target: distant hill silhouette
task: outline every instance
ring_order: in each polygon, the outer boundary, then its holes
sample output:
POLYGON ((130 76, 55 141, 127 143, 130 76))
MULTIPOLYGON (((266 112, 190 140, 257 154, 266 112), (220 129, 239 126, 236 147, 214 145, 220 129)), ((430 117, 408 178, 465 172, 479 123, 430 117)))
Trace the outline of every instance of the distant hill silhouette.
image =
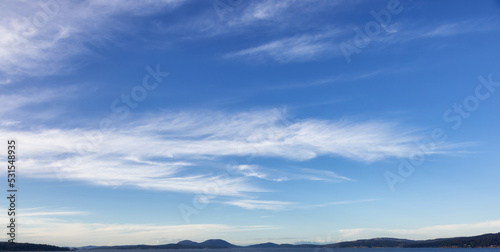
POLYGON ((276 248, 281 246, 278 244, 272 243, 268 242, 270 243, 264 243, 258 244, 247 246, 249 248, 276 248))
POLYGON ((200 245, 208 248, 209 247, 229 248, 240 247, 220 239, 212 239, 210 240, 205 241, 201 243, 200 244, 200 245))
POLYGON ((398 248, 488 248, 493 247, 500 248, 500 233, 495 234, 486 234, 477 236, 469 237, 442 238, 438 239, 414 241, 415 240, 409 240, 389 238, 379 238, 336 243, 334 244, 325 245, 324 247, 333 248, 358 248, 362 247, 371 248, 386 248, 391 247, 398 248))
POLYGON ((403 239, 391 238, 375 238, 371 239, 364 239, 353 241, 343 242, 332 244, 325 245, 324 247, 335 248, 345 248, 364 247, 370 248, 393 247, 403 247, 403 245, 412 243, 417 241, 403 239))
MULTIPOLYGON (((92 249, 189 249, 232 248, 316 248, 320 247, 327 248, 493 248, 491 247, 500 248, 500 233, 487 234, 469 237, 463 237, 445 238, 426 240, 413 240, 390 238, 377 238, 335 243, 324 245, 304 244, 296 245, 288 244, 264 243, 246 246, 238 246, 221 239, 211 239, 200 243, 187 240, 181 241, 175 244, 153 245, 135 245, 113 246, 90 246, 80 247, 81 250, 92 249)), ((0 251, 68 251, 71 249, 43 244, 21 243, 0 242, 0 251)))
POLYGON ((95 249, 183 249, 194 248, 199 249, 222 248, 489 248, 493 247, 500 248, 500 233, 488 234, 470 237, 464 237, 446 238, 427 240, 412 240, 392 238, 377 238, 335 243, 326 245, 304 244, 296 245, 288 244, 264 243, 246 246, 238 246, 221 239, 212 239, 200 243, 187 240, 181 241, 175 244, 153 245, 139 245, 117 246, 111 246, 95 247, 95 249))
POLYGON ((181 241, 177 243, 178 245, 191 246, 198 246, 199 244, 199 243, 188 240, 184 240, 182 241, 181 241))
POLYGON ((43 244, 21 243, 0 242, 0 251, 69 251, 69 248, 65 248, 49 245, 43 244))
POLYGON ((220 239, 211 239, 205 241, 201 243, 194 242, 189 240, 184 240, 177 243, 176 245, 181 246, 183 246, 193 248, 231 248, 240 247, 238 246, 230 243, 224 240, 220 239))
POLYGON ((309 244, 301 244, 297 245, 289 244, 285 244, 267 243, 262 243, 260 244, 251 245, 244 247, 247 248, 309 248, 322 247, 321 245, 309 244))
POLYGON ((429 247, 452 248, 482 248, 495 247, 500 248, 500 232, 495 234, 486 234, 477 236, 469 237, 462 237, 450 238, 438 239, 422 241, 417 241, 406 245, 405 247, 411 247, 415 248, 422 247, 429 247))

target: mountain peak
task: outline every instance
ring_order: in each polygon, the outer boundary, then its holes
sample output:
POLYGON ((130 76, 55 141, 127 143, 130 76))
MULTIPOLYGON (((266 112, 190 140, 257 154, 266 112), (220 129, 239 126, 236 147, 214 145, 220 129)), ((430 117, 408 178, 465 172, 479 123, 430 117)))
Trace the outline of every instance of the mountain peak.
POLYGON ((191 241, 192 240, 184 240, 180 241, 176 244, 181 245, 185 245, 190 246, 199 245, 199 243, 191 241))
POLYGON ((199 244, 205 246, 223 247, 228 248, 237 247, 239 247, 226 241, 221 239, 210 239, 205 241, 199 244))

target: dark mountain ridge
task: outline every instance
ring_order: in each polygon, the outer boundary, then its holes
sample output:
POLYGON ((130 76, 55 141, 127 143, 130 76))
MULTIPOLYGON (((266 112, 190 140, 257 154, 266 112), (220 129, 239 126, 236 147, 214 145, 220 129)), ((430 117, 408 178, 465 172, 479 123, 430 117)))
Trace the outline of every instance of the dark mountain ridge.
POLYGON ((211 239, 198 244, 205 247, 215 247, 226 248, 230 248, 239 247, 239 246, 232 244, 224 240, 220 239, 211 239))
POLYGON ((56 246, 43 244, 23 243, 22 243, 0 242, 0 251, 68 251, 71 249, 56 246))
POLYGON ((111 246, 97 247, 94 249, 180 249, 195 248, 199 249, 222 248, 500 248, 500 232, 493 234, 487 234, 469 237, 465 237, 443 238, 427 240, 414 240, 391 238, 380 238, 366 239, 322 245, 308 244, 304 244, 296 245, 288 244, 264 243, 246 246, 238 246, 221 239, 212 239, 200 243, 187 240, 181 241, 175 244, 155 245, 140 245, 118 246, 111 246))
POLYGON ((500 248, 500 233, 496 233, 494 234, 486 234, 477 236, 467 237, 442 238, 427 240, 410 240, 391 238, 382 238, 366 239, 325 245, 322 247, 335 248, 500 248))

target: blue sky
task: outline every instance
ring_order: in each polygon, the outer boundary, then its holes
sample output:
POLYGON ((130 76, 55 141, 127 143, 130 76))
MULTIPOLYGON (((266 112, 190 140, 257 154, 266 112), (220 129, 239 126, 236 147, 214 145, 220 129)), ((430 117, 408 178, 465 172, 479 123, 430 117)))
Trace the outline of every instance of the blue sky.
POLYGON ((265 242, 288 243, 309 242, 331 242, 387 236, 414 239, 471 235, 500 231, 498 192, 500 124, 500 76, 499 39, 500 3, 496 1, 204 1, 173 0, 157 1, 3 1, 0 5, 0 58, 0 139, 18 139, 19 241, 71 246, 133 244, 163 244, 187 239, 199 241, 217 237, 241 245, 265 242))

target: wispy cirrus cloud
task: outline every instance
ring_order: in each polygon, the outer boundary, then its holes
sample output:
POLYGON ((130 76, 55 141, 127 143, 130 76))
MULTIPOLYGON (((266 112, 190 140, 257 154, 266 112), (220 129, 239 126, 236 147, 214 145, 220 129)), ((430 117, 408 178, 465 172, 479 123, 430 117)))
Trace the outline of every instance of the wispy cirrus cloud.
POLYGON ((297 203, 280 201, 258 200, 244 199, 242 200, 238 200, 223 202, 225 204, 232 205, 251 210, 263 210, 280 211, 288 209, 297 203))
MULTIPOLYGON (((4 103, 0 110, 0 116, 12 118, 16 118, 18 121, 26 117, 24 116, 33 116, 33 114, 29 112, 28 108, 42 105, 46 105, 51 102, 55 100, 63 100, 71 96, 76 89, 73 87, 63 87, 65 88, 49 89, 43 89, 33 88, 29 90, 22 90, 15 92, 3 92, 0 95, 0 99, 6 101, 12 101, 4 103)), ((1 89, 9 87, 0 87, 0 91, 5 91, 1 89)), ((50 112, 56 114, 53 110, 50 112)))
MULTIPOLYGON (((322 78, 318 78, 310 81, 302 82, 291 83, 282 85, 274 85, 266 86, 263 90, 276 90, 287 89, 304 88, 308 88, 325 85, 329 85, 339 83, 348 82, 352 82, 360 80, 368 79, 382 75, 393 74, 405 73, 410 72, 414 70, 408 68, 404 68, 396 69, 392 68, 390 69, 380 69, 362 72, 351 74, 339 74, 334 76, 330 76, 322 78)), ((342 99, 338 100, 331 100, 327 103, 335 103, 343 101, 342 99)), ((319 102, 319 104, 323 104, 325 102, 319 102)))
POLYGON ((318 181, 333 182, 352 181, 352 179, 339 175, 332 171, 327 170, 323 170, 303 168, 286 168, 276 169, 264 167, 257 165, 249 165, 243 164, 235 167, 235 170, 247 177, 255 177, 261 179, 274 181, 278 182, 294 180, 307 180, 318 181))
MULTIPOLYGON (((61 104, 66 104, 75 98, 80 89, 73 85, 66 85, 68 86, 53 88, 21 88, 5 86, 0 86, 0 99, 7 101, 0 108, 0 128, 6 130, 15 128, 18 130, 39 127, 45 123, 52 121, 57 121, 65 115, 68 111, 66 106, 61 106, 61 104)), ((60 126, 65 123, 59 123, 60 126)))
MULTIPOLYGON (((52 0, 41 3, 26 1, 19 2, 7 1, 0 2, 0 35, 0 56, 3 60, 0 64, 0 84, 9 84, 24 76, 44 76, 69 72, 80 67, 81 62, 74 60, 77 55, 91 55, 95 54, 89 45, 96 47, 106 46, 111 39, 134 30, 134 24, 126 23, 122 17, 152 16, 161 11, 171 12, 184 5, 185 0, 151 1, 139 4, 133 1, 109 1, 93 0, 73 2, 52 0)), ((340 43, 354 37, 355 33, 352 28, 355 24, 333 23, 326 25, 317 20, 311 19, 308 13, 329 15, 333 12, 355 5, 359 2, 347 3, 336 1, 321 2, 313 1, 254 1, 243 4, 234 10, 236 14, 225 22, 219 20, 214 9, 205 9, 185 17, 182 22, 173 22, 165 23, 161 20, 150 21, 159 28, 155 32, 169 37, 168 43, 179 42, 171 37, 196 39, 218 36, 237 35, 244 31, 259 29, 269 32, 264 37, 268 41, 232 52, 220 52, 227 58, 263 61, 270 59, 281 63, 316 60, 320 58, 341 56, 339 47, 340 43)), ((424 27, 412 27, 406 23, 394 23, 387 34, 373 38, 373 44, 387 45, 420 39, 491 30, 496 20, 492 18, 445 23, 424 27)), ((165 45, 165 40, 161 38, 161 44, 165 45)))
MULTIPOLYGON (((134 1, 113 1, 91 0, 74 2, 49 0, 41 3, 26 1, 3 1, 0 5, 0 35, 0 56, 4 59, 0 62, 1 84, 8 84, 24 76, 44 76, 68 72, 79 67, 81 63, 74 60, 77 55, 92 55, 96 53, 88 46, 97 47, 105 46, 112 38, 134 30, 134 24, 124 22, 124 17, 151 16, 162 11, 171 11, 183 6, 186 0, 164 0, 143 2, 139 3, 134 1)), ((220 35, 237 34, 249 27, 260 26, 272 27, 279 23, 284 24, 294 20, 301 24, 294 15, 308 11, 319 10, 337 5, 337 1, 330 3, 316 3, 312 1, 253 1, 242 4, 237 15, 232 16, 228 22, 222 22, 217 17, 216 12, 213 8, 205 9, 184 17, 182 22, 171 21, 165 24, 160 20, 151 21, 159 29, 155 32, 169 36, 169 42, 175 42, 171 38, 174 33, 176 38, 186 38, 197 39, 220 35)), ((297 57, 306 57, 297 44, 294 50, 297 57)), ((284 43, 293 44, 292 40, 284 43)), ((163 46, 165 40, 161 39, 163 46)))
POLYGON ((147 15, 180 5, 184 1, 178 0, 154 1, 139 3, 132 1, 102 1, 98 0, 82 1, 57 1, 53 0, 40 2, 24 1, 1 1, 0 6, 0 35, 0 57, 4 60, 0 61, 0 73, 2 77, 0 83, 8 84, 24 76, 42 76, 60 73, 64 71, 70 71, 79 66, 72 60, 74 56, 84 54, 91 54, 87 44, 99 45, 111 37, 115 31, 125 31, 131 27, 125 25, 116 17, 122 15, 147 15))
POLYGON ((201 11, 194 15, 183 17, 184 22, 172 23, 168 23, 161 21, 155 22, 160 33, 170 35, 175 34, 175 37, 182 40, 194 40, 202 38, 207 38, 227 36, 238 36, 242 34, 254 33, 257 28, 259 32, 257 34, 276 38, 276 36, 283 38, 287 36, 282 36, 282 32, 288 33, 293 30, 294 32, 301 31, 305 33, 323 26, 323 21, 310 19, 311 15, 317 15, 319 11, 326 15, 330 16, 351 6, 356 6, 359 1, 352 1, 348 2, 338 1, 322 1, 322 2, 306 0, 302 1, 291 0, 279 1, 257 0, 259 1, 242 1, 237 4, 223 4, 219 5, 215 4, 213 8, 201 11))
MULTIPOLYGON (((311 61, 317 60, 322 58, 343 57, 340 45, 346 42, 350 43, 354 45, 353 39, 360 35, 355 32, 354 26, 362 29, 363 24, 340 24, 334 29, 323 27, 324 32, 308 33, 304 32, 299 35, 276 38, 264 43, 237 51, 225 54, 223 57, 233 59, 243 59, 263 63, 270 59, 280 63, 311 61)), ((498 22, 498 18, 488 17, 487 18, 464 20, 466 21, 451 21, 417 27, 412 27, 412 23, 395 22, 381 30, 380 34, 368 38, 367 34, 363 40, 371 46, 361 49, 377 48, 424 39, 432 39, 471 33, 492 31, 495 27, 490 24, 498 22)))
POLYGON ((227 27, 240 27, 260 25, 267 26, 273 29, 277 28, 282 30, 286 27, 292 27, 295 29, 304 29, 306 25, 309 29, 320 24, 316 21, 311 19, 309 15, 313 13, 317 14, 322 12, 331 15, 341 10, 339 9, 347 9, 352 6, 356 6, 360 1, 351 1, 347 2, 339 1, 322 1, 322 2, 307 0, 300 1, 294 0, 277 1, 267 0, 263 0, 261 1, 250 1, 242 6, 240 11, 237 11, 238 15, 231 15, 227 22, 227 27), (307 24, 303 23, 304 18, 308 20, 307 24))
POLYGON ((61 210, 55 211, 27 211, 24 209, 23 208, 24 212, 22 213, 22 217, 26 217, 43 216, 47 217, 52 216, 71 216, 82 215, 86 215, 90 214, 88 212, 76 211, 59 211, 61 210))
POLYGON ((244 12, 241 18, 242 22, 254 22, 258 20, 265 20, 279 17, 279 14, 282 14, 285 10, 289 9, 292 5, 297 3, 299 1, 290 0, 286 1, 267 1, 255 2, 248 7, 244 12))
POLYGON ((356 200, 342 201, 330 202, 319 204, 308 204, 296 202, 292 202, 269 200, 240 199, 235 200, 220 202, 224 204, 237 206, 249 210, 262 210, 279 211, 283 211, 297 209, 310 209, 326 207, 333 206, 338 206, 354 204, 377 201, 379 199, 366 199, 356 200))
POLYGON ((494 30, 495 26, 490 24, 497 23, 500 21, 497 17, 482 17, 484 18, 469 19, 461 21, 456 21, 444 22, 435 26, 431 26, 426 28, 422 28, 422 37, 427 38, 457 35, 462 34, 469 33, 486 32, 494 30))
POLYGON ((400 22, 392 25, 393 30, 384 36, 380 36, 373 38, 373 42, 383 46, 406 43, 426 39, 441 39, 444 37, 448 37, 466 34, 472 34, 493 31, 496 27, 490 24, 497 23, 499 21, 497 17, 485 17, 483 18, 479 18, 457 21, 445 21, 438 23, 429 24, 424 26, 415 27, 410 23, 404 23, 400 22))
POLYGON ((339 32, 331 31, 333 32, 327 32, 320 34, 310 34, 275 40, 265 44, 231 53, 225 55, 226 58, 246 58, 258 61, 263 61, 268 59, 272 59, 279 62, 304 61, 315 59, 326 54, 334 53, 339 51, 334 42, 332 42, 334 35, 339 32))
MULTIPOLYGON (((338 175, 329 169, 321 170, 275 167, 268 169, 263 167, 247 165, 238 166, 239 170, 232 173, 230 178, 220 178, 221 167, 210 170, 205 164, 211 160, 219 162, 233 156, 271 157, 290 160, 302 161, 325 155, 341 157, 363 162, 373 162, 393 157, 404 157, 416 149, 416 143, 424 137, 411 129, 387 122, 332 121, 328 120, 304 119, 286 124, 282 122, 283 115, 276 115, 276 109, 235 113, 225 113, 212 111, 181 113, 167 113, 151 115, 133 123, 126 123, 104 131, 88 128, 43 128, 24 130, 7 127, 0 128, 0 134, 4 136, 16 136, 23 146, 23 155, 20 161, 26 176, 38 178, 49 178, 77 180, 104 186, 135 186, 143 189, 198 193, 213 184, 214 180, 223 179, 226 186, 219 187, 217 194, 237 196, 250 192, 261 192, 267 190, 253 185, 247 178, 254 177, 270 180, 304 180, 347 181, 351 179, 338 175)), ((452 153, 456 145, 443 144, 425 154, 452 153)))
POLYGON ((333 206, 339 206, 343 205, 356 204, 361 203, 378 201, 380 199, 376 199, 372 198, 370 199, 353 200, 341 201, 329 202, 320 204, 316 204, 304 206, 303 208, 315 208, 333 206))

